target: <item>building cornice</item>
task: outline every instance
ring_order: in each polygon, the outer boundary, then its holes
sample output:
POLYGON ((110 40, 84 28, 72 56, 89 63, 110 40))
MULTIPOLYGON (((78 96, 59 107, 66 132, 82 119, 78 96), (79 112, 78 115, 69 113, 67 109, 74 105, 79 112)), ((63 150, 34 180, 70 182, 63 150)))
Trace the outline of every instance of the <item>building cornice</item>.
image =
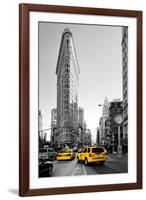
POLYGON ((74 54, 75 58, 76 66, 78 70, 79 74, 80 72, 80 71, 77 58, 76 52, 75 48, 72 34, 71 30, 67 27, 68 28, 65 28, 62 34, 60 46, 59 51, 57 63, 56 70, 56 74, 58 74, 59 66, 61 57, 61 53, 64 39, 66 34, 70 34, 71 40, 72 38, 73 49, 75 56, 74 54))

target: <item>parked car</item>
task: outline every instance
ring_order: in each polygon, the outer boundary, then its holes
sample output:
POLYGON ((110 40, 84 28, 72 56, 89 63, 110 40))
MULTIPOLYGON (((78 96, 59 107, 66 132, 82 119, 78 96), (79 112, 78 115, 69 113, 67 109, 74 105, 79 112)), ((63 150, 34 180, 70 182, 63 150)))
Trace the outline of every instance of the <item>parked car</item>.
POLYGON ((58 152, 56 158, 58 160, 71 160, 75 158, 75 154, 72 149, 71 149, 65 148, 67 149, 63 149, 58 152))
POLYGON ((52 148, 48 148, 48 160, 50 160, 51 161, 56 159, 57 152, 52 148))
POLYGON ((53 164, 49 161, 45 161, 41 159, 39 159, 39 177, 48 177, 52 175, 53 168, 53 164))
POLYGON ((47 148, 40 148, 39 151, 39 160, 46 160, 47 162, 48 158, 48 152, 47 148))
POLYGON ((53 148, 40 148, 39 151, 39 159, 46 160, 46 161, 49 160, 51 161, 56 159, 56 154, 57 154, 53 148))
POLYGON ((104 163, 106 160, 107 156, 107 152, 105 148, 104 147, 96 146, 90 146, 86 147, 82 149, 79 150, 77 154, 77 159, 79 163, 81 161, 85 163, 85 165, 88 165, 90 163, 97 163, 104 164, 104 163))

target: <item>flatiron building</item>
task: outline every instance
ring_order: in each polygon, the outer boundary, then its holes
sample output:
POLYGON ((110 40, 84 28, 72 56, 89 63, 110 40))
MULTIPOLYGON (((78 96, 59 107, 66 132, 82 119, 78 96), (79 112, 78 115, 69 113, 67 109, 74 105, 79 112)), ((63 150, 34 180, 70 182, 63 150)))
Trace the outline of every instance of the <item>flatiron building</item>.
POLYGON ((75 48, 73 40, 73 36, 71 31, 69 28, 65 28, 62 34, 60 47, 57 64, 56 70, 57 80, 57 127, 56 142, 57 140, 59 146, 61 146, 66 145, 71 146, 78 141, 78 100, 79 78, 79 74, 80 72, 78 64, 77 59, 75 48))

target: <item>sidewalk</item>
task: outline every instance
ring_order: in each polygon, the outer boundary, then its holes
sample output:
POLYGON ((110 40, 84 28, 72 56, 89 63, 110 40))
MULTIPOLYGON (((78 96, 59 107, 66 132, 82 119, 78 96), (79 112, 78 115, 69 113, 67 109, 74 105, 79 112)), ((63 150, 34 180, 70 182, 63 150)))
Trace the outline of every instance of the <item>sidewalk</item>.
POLYGON ((109 159, 114 159, 123 160, 127 160, 128 158, 128 154, 122 155, 120 156, 116 153, 112 154, 108 154, 107 157, 109 159))
POLYGON ((116 154, 112 154, 114 155, 108 155, 107 158, 107 162, 104 163, 109 167, 113 169, 119 173, 127 173, 128 171, 128 155, 123 155, 120 157, 116 154))

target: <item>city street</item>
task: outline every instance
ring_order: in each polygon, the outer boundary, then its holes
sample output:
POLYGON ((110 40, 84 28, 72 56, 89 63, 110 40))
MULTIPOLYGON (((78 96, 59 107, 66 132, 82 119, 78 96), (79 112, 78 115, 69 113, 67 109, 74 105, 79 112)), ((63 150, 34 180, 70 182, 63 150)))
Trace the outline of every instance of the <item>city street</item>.
POLYGON ((46 177, 51 176, 53 177, 87 175, 109 174, 118 173, 128 173, 128 160, 126 155, 128 151, 128 86, 127 88, 128 78, 128 28, 126 27, 111 28, 107 26, 102 27, 100 26, 93 30, 93 37, 89 38, 86 31, 86 40, 81 36, 85 33, 81 26, 79 32, 79 26, 70 24, 69 27, 64 25, 58 29, 58 26, 45 23, 39 23, 40 34, 39 36, 40 42, 40 50, 39 79, 39 113, 38 111, 39 127, 39 177, 46 177), (91 60, 94 58, 95 62, 90 70, 91 61, 88 59, 90 52, 85 55, 81 47, 81 53, 77 59, 76 48, 73 41, 80 39, 80 46, 87 45, 87 47, 92 43, 93 50, 91 60), (105 33, 107 30, 108 41, 111 45, 116 44, 115 49, 110 50, 106 53, 110 55, 107 63, 99 56, 97 60, 97 51, 101 52, 103 48, 103 56, 107 48, 107 38, 104 34, 98 35, 97 31, 105 33), (60 49, 56 66, 56 51, 57 47, 48 36, 50 32, 44 34, 48 37, 44 37, 43 31, 51 30, 55 39, 61 37, 60 44, 60 49), (108 69, 109 61, 111 61, 113 73, 105 73, 108 69), (44 59, 44 51, 47 56, 50 51, 50 59, 44 59), (102 38, 101 46, 95 45, 94 47, 95 40, 100 42, 102 38), (52 79, 48 78, 47 72, 50 71, 52 79), (105 95, 108 88, 110 92, 109 97, 105 95), (92 76, 94 80, 87 81, 88 73, 90 80, 92 76), (78 65, 78 59, 85 65, 78 65), (105 79, 100 78, 99 74, 106 76, 105 79), (116 37, 110 37, 109 33, 113 36, 114 33, 116 37), (97 62, 101 67, 97 69, 97 62), (90 164, 97 161, 101 163, 90 164), (78 161, 84 161, 84 163, 78 163, 78 161), (75 159, 73 156, 78 152, 75 159), (90 98, 87 98, 88 91, 90 98), (44 38, 48 42, 44 43, 44 38), (57 67, 52 70, 52 66, 57 67), (116 61, 113 65, 113 60, 116 61), (73 160, 68 160, 73 158, 73 160), (111 84, 112 79, 112 88, 111 84))
MULTIPOLYGON (((91 164, 87 166, 81 163, 77 163, 77 159, 75 158, 74 160, 68 161, 56 161, 56 160, 52 162, 53 164, 53 168, 52 177, 64 176, 68 176, 87 175, 92 175, 103 174, 122 173, 127 173, 128 171, 127 157, 119 157, 119 158, 116 156, 108 156, 108 157, 104 165, 102 166, 98 164, 91 164)), ((43 177, 47 177, 47 172, 46 175, 43 177)))

